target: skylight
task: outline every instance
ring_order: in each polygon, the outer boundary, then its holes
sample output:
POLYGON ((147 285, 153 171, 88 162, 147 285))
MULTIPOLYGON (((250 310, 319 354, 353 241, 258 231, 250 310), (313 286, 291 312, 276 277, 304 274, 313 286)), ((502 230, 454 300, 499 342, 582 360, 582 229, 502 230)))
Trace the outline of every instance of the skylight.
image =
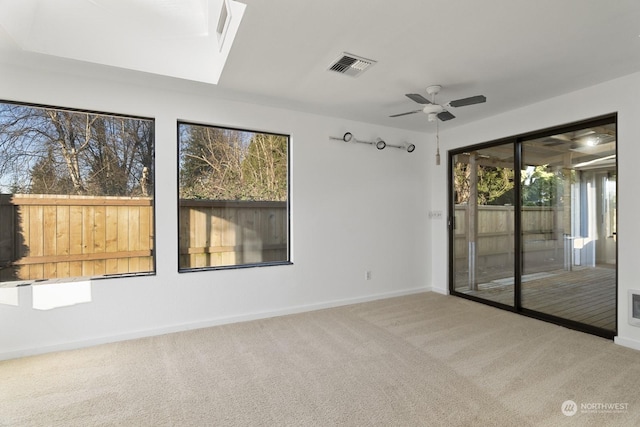
POLYGON ((243 15, 246 5, 233 0, 55 0, 0 0, 0 24, 22 50, 27 51, 208 83, 217 84, 220 77, 243 15), (220 21, 225 35, 221 37, 220 21))

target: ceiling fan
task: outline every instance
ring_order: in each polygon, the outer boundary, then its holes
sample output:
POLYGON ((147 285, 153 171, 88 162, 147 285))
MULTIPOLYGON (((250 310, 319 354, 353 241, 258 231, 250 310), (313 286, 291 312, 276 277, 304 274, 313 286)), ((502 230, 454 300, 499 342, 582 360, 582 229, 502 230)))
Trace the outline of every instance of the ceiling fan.
POLYGON ((427 95, 431 95, 431 100, 430 100, 419 94, 406 94, 407 97, 417 103, 425 105, 423 108, 412 111, 388 116, 391 117, 398 117, 422 112, 428 115, 428 120, 434 122, 437 118, 442 121, 447 121, 456 117, 448 111, 448 107, 459 107, 477 104, 486 102, 486 98, 483 94, 451 101, 445 104, 436 104, 435 97, 443 87, 439 85, 433 85, 426 88, 427 95))

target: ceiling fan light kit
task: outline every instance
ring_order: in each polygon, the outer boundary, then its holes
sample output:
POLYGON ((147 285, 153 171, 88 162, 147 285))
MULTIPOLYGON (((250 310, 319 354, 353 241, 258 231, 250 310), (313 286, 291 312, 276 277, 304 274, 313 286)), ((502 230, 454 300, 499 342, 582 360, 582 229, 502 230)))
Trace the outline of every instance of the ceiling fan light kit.
POLYGON ((360 140, 354 137, 351 132, 346 132, 342 137, 338 137, 330 136, 329 139, 333 140, 337 140, 347 142, 351 142, 371 145, 375 147, 376 149, 381 150, 385 149, 387 147, 391 147, 400 149, 405 150, 409 153, 412 153, 415 149, 415 145, 407 142, 398 145, 390 144, 378 137, 374 141, 370 141, 360 140))

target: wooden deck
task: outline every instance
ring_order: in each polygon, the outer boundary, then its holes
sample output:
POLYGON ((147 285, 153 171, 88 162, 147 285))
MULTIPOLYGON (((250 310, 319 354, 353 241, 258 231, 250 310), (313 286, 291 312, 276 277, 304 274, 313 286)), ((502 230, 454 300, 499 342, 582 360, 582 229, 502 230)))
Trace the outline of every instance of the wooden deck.
MULTIPOLYGON (((612 331, 616 331, 616 268, 604 267, 576 267, 571 271, 558 270, 535 273, 523 276, 522 285, 522 307, 544 313, 583 323, 612 331)), ((514 298, 513 276, 478 285, 478 291, 472 291, 458 288, 459 292, 512 306, 514 298)))

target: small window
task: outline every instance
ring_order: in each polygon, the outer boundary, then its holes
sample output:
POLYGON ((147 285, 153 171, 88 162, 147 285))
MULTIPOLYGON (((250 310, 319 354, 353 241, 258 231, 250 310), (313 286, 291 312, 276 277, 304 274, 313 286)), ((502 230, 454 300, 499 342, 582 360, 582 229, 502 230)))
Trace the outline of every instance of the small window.
POLYGON ((73 111, 60 108, 0 102, 0 282, 14 282, 85 277, 98 277, 153 273, 155 269, 153 250, 154 244, 154 121, 147 119, 92 112, 73 111))
POLYGON ((178 123, 179 152, 179 271, 227 267, 267 265, 289 263, 288 156, 289 136, 283 135, 184 123, 178 123))

